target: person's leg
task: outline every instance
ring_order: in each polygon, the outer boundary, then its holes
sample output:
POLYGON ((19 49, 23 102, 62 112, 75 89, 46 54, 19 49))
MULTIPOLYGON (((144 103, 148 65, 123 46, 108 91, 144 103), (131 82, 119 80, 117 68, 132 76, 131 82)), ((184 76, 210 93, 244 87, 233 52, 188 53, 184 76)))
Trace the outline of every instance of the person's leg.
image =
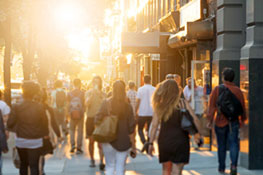
POLYGON ((236 169, 238 164, 239 148, 239 123, 237 122, 233 122, 231 125, 231 127, 228 137, 230 153, 231 165, 231 169, 236 169))
POLYGON ((28 161, 28 157, 27 150, 22 148, 17 148, 18 154, 19 154, 20 162, 20 170, 19 168, 20 175, 28 175, 28 168, 29 164, 28 161))
POLYGON ((169 161, 169 162, 162 163, 162 175, 171 175, 172 167, 172 162, 169 161))
POLYGON ((175 164, 172 164, 172 171, 171 175, 182 175, 182 172, 185 164, 183 163, 179 163, 175 164))
POLYGON ((39 175, 39 163, 41 154, 40 150, 42 149, 38 148, 36 149, 27 149, 28 158, 30 169, 30 175, 39 175))
MULTIPOLYGON (((89 143, 88 148, 89 146, 89 151, 91 162, 94 162, 91 164, 95 163, 94 156, 94 140, 92 136, 89 136, 89 143)), ((93 165, 90 166, 95 167, 93 165)))
POLYGON ((128 155, 128 151, 121 152, 117 151, 116 152, 116 175, 123 175, 125 174, 125 170, 126 162, 128 155))
POLYGON ((78 121, 77 125, 78 129, 77 132, 78 130, 77 134, 78 132, 77 143, 77 147, 78 151, 81 151, 82 153, 82 148, 83 136, 83 132, 84 118, 82 118, 82 119, 78 121))
POLYGON ((221 172, 224 172, 225 170, 226 150, 227 152, 227 138, 229 127, 227 126, 223 127, 219 127, 215 126, 215 130, 217 139, 218 149, 218 153, 219 169, 217 169, 221 172))
POLYGON ((73 151, 74 152, 73 148, 74 150, 76 146, 75 143, 75 135, 76 125, 76 121, 75 120, 71 120, 70 123, 70 136, 71 148, 73 151))
POLYGON ((150 116, 148 117, 146 117, 147 129, 147 138, 149 141, 150 132, 149 134, 150 129, 150 126, 152 121, 152 117, 150 116))
POLYGON ((102 145, 99 143, 97 143, 98 149, 99 151, 100 163, 99 167, 100 165, 99 169, 100 167, 100 170, 104 170, 105 169, 105 165, 103 161, 104 156, 102 148, 102 145))
POLYGON ((140 137, 141 142, 144 144, 146 142, 143 129, 144 129, 145 123, 146 121, 144 117, 140 117, 139 115, 138 122, 138 133, 140 137))
POLYGON ((103 145, 102 143, 103 152, 105 157, 106 167, 106 173, 104 174, 109 175, 114 175, 115 170, 116 158, 116 150, 114 149, 113 148, 109 143, 104 143, 103 145))

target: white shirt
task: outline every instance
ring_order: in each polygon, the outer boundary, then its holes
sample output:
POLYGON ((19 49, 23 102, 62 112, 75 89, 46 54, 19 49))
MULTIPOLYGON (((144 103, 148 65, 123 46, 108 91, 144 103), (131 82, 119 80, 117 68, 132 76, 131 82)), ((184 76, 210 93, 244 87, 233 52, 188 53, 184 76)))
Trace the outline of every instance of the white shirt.
POLYGON ((195 104, 194 102, 195 106, 195 114, 197 114, 202 115, 204 111, 203 97, 204 95, 203 88, 201 86, 197 86, 195 89, 194 96, 195 104))
POLYGON ((0 100, 0 109, 2 113, 3 116, 6 115, 10 114, 10 108, 4 101, 0 100))
MULTIPOLYGON (((195 91, 194 94, 194 106, 195 114, 201 114, 199 115, 203 114, 204 107, 203 106, 203 97, 204 93, 203 92, 203 88, 201 86, 197 86, 194 91, 195 91)), ((184 92, 184 97, 187 101, 191 101, 192 90, 188 87, 188 84, 184 89, 183 94, 184 92)))
POLYGON ((148 84, 145 84, 145 85, 139 88, 137 94, 137 99, 140 99, 140 103, 138 115, 141 117, 148 116, 153 116, 153 111, 151 103, 151 99, 154 91, 155 91, 155 89, 152 85, 148 84))
POLYGON ((188 86, 189 85, 186 85, 183 91, 184 97, 188 102, 191 101, 191 97, 192 93, 191 90, 188 86))
MULTIPOLYGON (((57 88, 57 89, 52 91, 51 93, 52 103, 52 107, 55 108, 56 108, 56 92, 59 91, 65 91, 63 92, 67 95, 66 91, 65 90, 61 88, 57 88)), ((67 98, 66 99, 67 101, 67 98)))

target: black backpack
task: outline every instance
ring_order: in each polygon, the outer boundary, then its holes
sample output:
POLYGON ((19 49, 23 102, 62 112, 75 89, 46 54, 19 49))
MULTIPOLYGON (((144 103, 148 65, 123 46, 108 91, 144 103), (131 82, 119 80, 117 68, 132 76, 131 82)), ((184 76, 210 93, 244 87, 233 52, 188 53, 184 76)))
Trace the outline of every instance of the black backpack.
POLYGON ((228 88, 223 85, 220 85, 219 88, 219 94, 217 102, 217 105, 219 114, 221 113, 230 121, 237 121, 239 116, 243 114, 243 108, 240 101, 238 99, 228 88))
POLYGON ((56 107, 59 108, 63 108, 65 105, 66 99, 66 95, 64 91, 62 90, 58 91, 56 91, 56 107))

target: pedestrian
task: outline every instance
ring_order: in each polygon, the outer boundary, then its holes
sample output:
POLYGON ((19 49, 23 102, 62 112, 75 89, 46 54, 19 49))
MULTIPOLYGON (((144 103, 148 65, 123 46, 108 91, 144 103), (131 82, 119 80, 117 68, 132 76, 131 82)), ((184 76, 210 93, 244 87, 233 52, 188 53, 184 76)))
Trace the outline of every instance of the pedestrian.
POLYGON ((57 124, 59 127, 62 136, 63 134, 65 139, 68 133, 67 129, 66 118, 66 110, 67 98, 65 90, 63 88, 63 83, 61 80, 57 80, 54 85, 55 86, 55 90, 51 92, 51 103, 54 110, 55 117, 57 124))
POLYGON ((167 74, 166 76, 166 80, 171 79, 171 80, 174 79, 174 75, 172 74, 167 74))
POLYGON ((135 83, 133 81, 129 81, 128 85, 129 89, 127 93, 127 96, 131 105, 133 109, 134 115, 136 112, 136 99, 137 93, 135 89, 135 83))
POLYGON ((192 89, 191 77, 188 77, 186 80, 187 85, 185 87, 183 90, 183 94, 185 99, 188 103, 191 103, 192 96, 192 92, 191 87, 192 89))
POLYGON ((116 172, 116 175, 125 175, 125 167, 128 154, 131 148, 130 154, 134 157, 136 156, 135 137, 134 130, 135 132, 135 122, 132 108, 130 104, 128 103, 125 90, 125 84, 122 80, 117 80, 113 85, 113 96, 104 101, 99 112, 96 116, 95 122, 98 123, 105 117, 110 113, 112 115, 118 117, 117 132, 117 136, 115 140, 109 143, 103 143, 102 146, 105 157, 106 163, 106 175, 114 175, 116 172))
POLYGON ((73 80, 74 88, 68 95, 69 108, 70 118, 70 136, 71 148, 70 152, 73 153, 74 153, 77 148, 77 154, 81 154, 83 153, 82 149, 83 131, 84 119, 85 95, 84 91, 81 90, 81 80, 77 78, 73 80), (75 139, 75 133, 77 129, 77 146, 76 148, 75 139))
POLYGON ((216 112, 217 114, 215 120, 215 132, 217 137, 218 151, 218 159, 219 165, 218 169, 219 173, 224 174, 226 166, 225 163, 227 147, 227 142, 229 145, 231 164, 231 175, 237 175, 237 170, 239 151, 239 128, 243 126, 245 121, 247 118, 245 108, 244 97, 242 92, 239 87, 236 86, 233 82, 235 77, 235 73, 232 68, 224 68, 222 74, 222 80, 223 84, 218 86, 214 88, 210 96, 208 112, 207 114, 209 121, 208 126, 211 130, 214 120, 214 116, 216 112), (240 112, 235 115, 230 116, 225 114, 221 109, 225 108, 229 108, 221 105, 223 102, 227 102, 231 107, 233 103, 239 104, 239 108, 234 106, 232 110, 237 111, 241 109, 243 113, 240 112), (224 98, 232 99, 230 100, 225 100, 224 98), (241 117, 239 116, 241 113, 241 117))
MULTIPOLYGON (((189 141, 189 133, 181 128, 181 123, 182 117, 181 113, 181 109, 186 105, 186 108, 194 118, 194 122, 198 129, 200 129, 200 125, 193 111, 185 99, 180 99, 180 92, 177 83, 173 80, 166 80, 159 84, 156 89, 154 93, 152 102, 153 104, 154 114, 150 136, 148 152, 151 156, 153 151, 153 142, 155 138, 156 132, 160 123, 161 127, 158 139, 159 155, 159 162, 162 163, 163 171, 163 175, 182 175, 182 172, 184 165, 189 163, 190 150, 189 141)), ((195 133, 195 138, 198 143, 200 135, 195 133)))
MULTIPOLYGON (((197 86, 195 80, 194 81, 194 102, 192 107, 194 108, 194 111, 197 117, 201 120, 203 116, 204 110, 204 92, 203 87, 199 86, 197 86)), ((185 88, 184 89, 184 96, 186 100, 190 103, 192 103, 192 88, 191 77, 190 77, 188 78, 187 79, 187 84, 185 88)), ((194 140, 194 139, 193 135, 191 140, 192 144, 192 148, 193 146, 195 150, 199 150, 199 147, 202 145, 197 145, 194 140)))
POLYGON ((18 152, 20 160, 20 175, 28 175, 28 168, 30 168, 30 175, 39 175, 40 170, 39 169, 39 163, 42 149, 43 145, 43 138, 48 136, 48 127, 47 120, 44 107, 39 102, 33 101, 34 97, 38 94, 40 90, 40 86, 32 81, 25 81, 22 86, 23 94, 23 98, 22 102, 14 105, 10 116, 8 120, 7 125, 9 129, 15 128, 16 137, 15 142, 18 152))
MULTIPOLYGON (((56 121, 56 120, 53 108, 48 105, 47 100, 48 96, 45 88, 42 88, 40 95, 40 97, 39 102, 44 105, 43 106, 45 110, 46 115, 48 122, 49 138, 51 141, 53 147, 57 146, 56 144, 62 140, 61 135, 61 133, 56 121), (56 134, 57 140, 55 137, 56 134)), ((41 160, 42 164, 41 171, 42 174, 40 175, 45 175, 44 167, 45 165, 45 154, 41 156, 41 160)))
MULTIPOLYGON (((136 118, 138 118, 138 132, 142 143, 145 144, 146 141, 144 133, 144 129, 146 124, 147 124, 147 133, 149 130, 152 119, 153 114, 153 110, 151 105, 151 101, 152 95, 155 89, 151 84, 151 79, 150 75, 145 75, 144 78, 144 86, 143 86, 139 88, 137 93, 136 108, 136 118)), ((143 148, 142 152, 144 150, 143 148)))
MULTIPOLYGON (((92 81, 92 87, 86 94, 86 112, 87 116, 86 123, 86 136, 89 140, 89 151, 91 160, 90 167, 95 167, 94 150, 94 142, 95 142, 92 135, 95 128, 94 119, 99 110, 102 103, 106 98, 106 94, 102 91, 102 84, 103 84, 102 80, 100 76, 95 76, 92 81)), ((103 152, 99 143, 97 143, 99 152, 100 160, 100 164, 99 166, 100 170, 104 170, 105 166, 103 162, 103 152)))
POLYGON ((8 149, 7 140, 9 135, 5 128, 8 117, 10 113, 10 107, 3 101, 2 100, 2 91, 0 91, 0 175, 2 175, 2 163, 3 165, 2 158, 2 152, 5 153, 9 152, 8 151, 8 149))

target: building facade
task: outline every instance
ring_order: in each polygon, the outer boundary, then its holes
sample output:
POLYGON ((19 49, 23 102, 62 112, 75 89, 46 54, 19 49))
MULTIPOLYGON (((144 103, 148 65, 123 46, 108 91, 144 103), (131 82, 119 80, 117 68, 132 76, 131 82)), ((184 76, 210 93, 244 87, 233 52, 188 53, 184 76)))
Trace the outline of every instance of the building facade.
POLYGON ((134 16, 127 16, 126 22, 127 26, 125 31, 122 32, 122 55, 132 54, 132 60, 125 71, 130 71, 129 75, 133 75, 132 79, 136 80, 138 87, 142 84, 141 77, 145 74, 149 74, 152 76, 154 85, 165 79, 165 75, 169 73, 175 73, 181 75, 182 79, 182 86, 186 85, 184 79, 191 76, 199 85, 204 87, 208 96, 212 88, 221 83, 221 72, 224 67, 230 67, 234 69, 236 74, 235 84, 241 87, 245 97, 248 117, 248 122, 241 131, 240 140, 241 138, 241 152, 240 161, 241 165, 251 169, 263 169, 263 151, 261 150, 263 146, 262 138, 263 134, 263 118, 262 113, 263 93, 261 89, 263 85, 261 76, 263 64, 263 1, 261 0, 143 0, 137 0, 136 5, 137 9, 134 16), (130 69, 132 63, 134 68, 130 69))

